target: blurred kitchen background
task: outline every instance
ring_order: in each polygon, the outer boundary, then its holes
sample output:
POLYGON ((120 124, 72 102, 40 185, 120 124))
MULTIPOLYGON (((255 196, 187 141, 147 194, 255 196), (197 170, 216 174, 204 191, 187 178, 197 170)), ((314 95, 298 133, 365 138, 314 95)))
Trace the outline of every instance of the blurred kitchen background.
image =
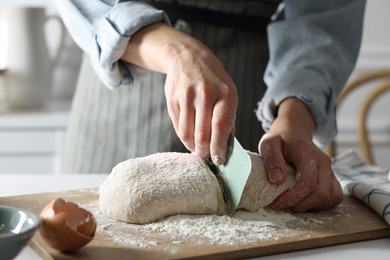
MULTIPOLYGON (((57 13, 50 0, 0 0, 0 68, 1 72, 0 79, 0 173, 29 173, 61 174, 62 154, 72 96, 75 89, 82 53, 56 18, 57 13), (7 25, 7 20, 12 20, 13 27, 7 25), (33 11, 24 7, 36 7, 33 11), (7 56, 11 50, 16 53, 7 56), (4 73, 3 68, 9 68, 4 73), (43 64, 49 64, 46 68, 43 64), (41 48, 46 45, 47 49, 41 48)), ((390 1, 386 0, 368 1, 367 4, 362 48, 359 59, 351 80, 374 71, 386 69, 390 70, 390 17, 387 13, 390 9, 390 1)), ((370 112, 369 126, 370 140, 373 147, 376 164, 390 169, 390 90, 377 99, 378 101, 370 112)), ((338 110, 338 120, 339 134, 337 138, 337 153, 354 148, 359 151, 356 126, 359 107, 369 91, 378 85, 379 80, 349 94, 338 110)))

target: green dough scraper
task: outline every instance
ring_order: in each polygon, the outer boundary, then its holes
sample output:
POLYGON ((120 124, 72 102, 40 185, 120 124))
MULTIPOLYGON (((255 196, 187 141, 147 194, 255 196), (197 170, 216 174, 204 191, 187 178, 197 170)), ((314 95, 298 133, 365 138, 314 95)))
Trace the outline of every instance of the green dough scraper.
POLYGON ((210 158, 207 162, 210 168, 216 175, 218 179, 222 182, 224 190, 224 195, 225 203, 227 204, 230 215, 236 210, 241 198, 246 183, 251 171, 251 161, 250 157, 238 141, 233 135, 230 135, 228 142, 228 147, 227 158, 224 164, 219 166, 214 164, 210 158))

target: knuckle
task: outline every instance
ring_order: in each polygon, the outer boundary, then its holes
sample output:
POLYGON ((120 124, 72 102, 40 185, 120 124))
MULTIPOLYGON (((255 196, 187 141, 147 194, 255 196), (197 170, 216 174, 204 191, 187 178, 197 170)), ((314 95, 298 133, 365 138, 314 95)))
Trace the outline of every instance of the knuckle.
POLYGON ((311 193, 317 189, 317 183, 313 182, 306 182, 305 184, 304 182, 304 187, 302 189, 302 193, 306 194, 307 195, 311 193))
POLYGON ((194 98, 195 94, 193 88, 188 86, 184 88, 181 94, 181 97, 185 100, 192 100, 194 98))
POLYGON ((231 121, 227 118, 222 116, 223 117, 219 116, 221 117, 213 117, 213 121, 212 122, 213 128, 215 128, 225 132, 230 132, 232 129, 234 124, 230 122, 231 121))
POLYGON ((334 204, 335 202, 334 206, 338 205, 339 204, 343 201, 344 197, 343 193, 341 192, 340 192, 336 194, 335 197, 334 204))
POLYGON ((339 185, 337 189, 334 189, 334 193, 333 191, 332 197, 333 205, 331 206, 335 206, 339 204, 343 201, 344 197, 344 195, 340 186, 339 185))
POLYGON ((210 95, 210 90, 211 90, 210 86, 207 81, 208 80, 202 79, 200 79, 197 85, 198 86, 197 90, 197 94, 204 98, 210 95))
POLYGON ((180 92, 176 98, 175 96, 175 101, 179 102, 181 106, 190 106, 195 95, 192 89, 188 87, 184 88, 180 92))
POLYGON ((175 99, 171 97, 166 97, 166 100, 168 108, 169 108, 173 109, 176 105, 177 103, 175 99))
POLYGON ((280 137, 278 136, 273 135, 269 134, 267 134, 263 136, 262 140, 262 144, 270 146, 271 145, 274 143, 278 142, 280 141, 280 137))
POLYGON ((221 88, 224 92, 225 94, 230 95, 235 95, 236 91, 237 90, 233 87, 230 86, 232 85, 225 83, 227 82, 220 82, 219 84, 221 88))
POLYGON ((322 156, 321 165, 323 165, 325 167, 330 169, 332 166, 332 162, 330 157, 324 154, 323 158, 322 156))

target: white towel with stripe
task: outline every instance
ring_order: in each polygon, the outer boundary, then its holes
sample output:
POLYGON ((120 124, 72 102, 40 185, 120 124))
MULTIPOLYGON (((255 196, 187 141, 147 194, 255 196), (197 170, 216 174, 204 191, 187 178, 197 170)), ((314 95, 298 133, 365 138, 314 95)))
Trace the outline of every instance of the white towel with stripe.
POLYGON ((345 193, 353 196, 357 198, 373 209, 377 213, 390 225, 390 180, 389 182, 390 173, 389 169, 387 169, 377 166, 366 164, 354 150, 349 150, 333 159, 333 169, 338 178, 339 179, 345 193))

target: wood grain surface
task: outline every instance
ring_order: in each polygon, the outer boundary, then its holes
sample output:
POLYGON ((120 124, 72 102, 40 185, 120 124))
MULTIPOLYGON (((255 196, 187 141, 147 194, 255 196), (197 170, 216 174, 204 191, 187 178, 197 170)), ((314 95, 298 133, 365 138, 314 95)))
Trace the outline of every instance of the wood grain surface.
MULTIPOLYGON (((178 238, 173 239, 159 232, 144 234, 141 225, 137 225, 137 232, 132 232, 125 228, 128 224, 118 223, 112 226, 111 234, 102 231, 111 227, 99 217, 97 217, 98 227, 95 237, 87 246, 75 252, 68 254, 61 253, 48 247, 37 231, 29 245, 41 256, 45 259, 165 259, 232 259, 253 257, 319 247, 383 237, 390 235, 390 227, 373 211, 359 201, 351 197, 346 197, 342 204, 334 209, 313 213, 305 213, 295 214, 303 223, 298 230, 292 227, 278 234, 277 238, 261 239, 247 243, 225 244, 216 244, 206 240, 201 242, 185 237, 180 238, 181 242, 177 243, 178 238), (141 244, 130 244, 125 241, 117 241, 120 236, 129 236, 133 242, 139 240, 141 244), (311 225, 307 224, 309 219, 319 219, 316 224, 311 225), (148 246, 142 246, 149 241, 157 242, 148 246)), ((84 190, 74 190, 56 193, 46 193, 8 197, 0 197, 0 205, 9 205, 27 209, 38 214, 43 207, 51 200, 61 197, 65 200, 74 202, 96 214, 98 213, 98 194, 97 189, 86 189, 84 190)))

